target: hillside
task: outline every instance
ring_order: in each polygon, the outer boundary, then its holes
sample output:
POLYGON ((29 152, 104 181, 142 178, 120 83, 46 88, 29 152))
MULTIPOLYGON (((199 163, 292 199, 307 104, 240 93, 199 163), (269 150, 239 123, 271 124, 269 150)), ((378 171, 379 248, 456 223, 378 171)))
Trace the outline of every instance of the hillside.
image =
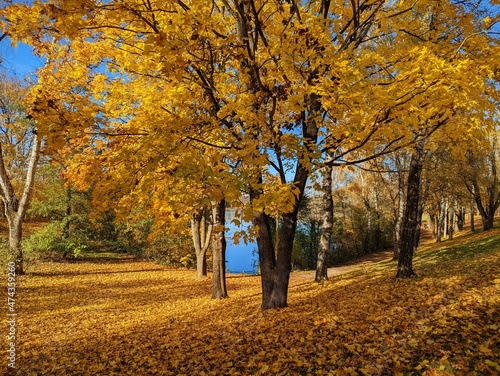
POLYGON ((17 368, 18 375, 220 375, 224 374, 245 375, 361 375, 491 375, 500 373, 500 276, 500 228, 489 232, 470 235, 440 245, 426 244, 419 251, 414 263, 419 278, 408 280, 394 279, 396 264, 390 260, 361 264, 332 277, 328 282, 318 285, 304 278, 304 273, 292 273, 288 309, 260 312, 260 277, 230 275, 228 281, 229 300, 210 301, 211 280, 194 280, 194 271, 174 270, 151 263, 131 260, 119 260, 107 262, 43 263, 36 265, 29 275, 18 278, 16 296, 18 349, 17 368))

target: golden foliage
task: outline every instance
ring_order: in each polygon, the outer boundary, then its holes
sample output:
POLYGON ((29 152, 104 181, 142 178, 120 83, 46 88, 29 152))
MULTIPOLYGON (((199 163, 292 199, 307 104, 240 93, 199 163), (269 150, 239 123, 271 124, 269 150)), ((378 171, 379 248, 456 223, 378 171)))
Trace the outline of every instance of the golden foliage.
POLYGON ((292 273, 288 308, 260 313, 260 278, 255 276, 228 276, 228 290, 231 298, 220 301, 210 300, 211 280, 193 280, 193 272, 171 269, 145 262, 126 262, 55 264, 40 264, 32 273, 20 279, 18 328, 19 340, 18 375, 219 375, 223 374, 322 375, 448 375, 495 374, 499 370, 500 242, 500 229, 424 249, 415 260, 421 276, 416 280, 394 280, 394 263, 385 261, 357 267, 320 285, 309 282, 309 274, 292 273))
MULTIPOLYGON (((0 28, 14 40, 26 42, 48 61, 37 73, 38 81, 31 91, 31 109, 50 148, 68 153, 68 178, 77 186, 94 186, 101 205, 111 205, 125 214, 130 203, 151 203, 149 210, 167 223, 179 213, 188 213, 223 195, 233 205, 243 192, 264 191, 254 206, 240 205, 251 215, 254 209, 265 212, 294 212, 305 174, 293 177, 296 170, 311 172, 321 166, 323 151, 330 150, 340 165, 410 145, 416 139, 428 137, 456 141, 478 135, 496 119, 498 56, 498 42, 486 31, 495 21, 495 16, 479 25, 472 10, 454 2, 422 0, 412 2, 375 0, 358 3, 341 0, 318 2, 252 1, 241 3, 208 0, 175 2, 49 0, 28 5, 12 4, 1 10, 0 28)), ((492 17, 499 12, 491 8, 492 17)))

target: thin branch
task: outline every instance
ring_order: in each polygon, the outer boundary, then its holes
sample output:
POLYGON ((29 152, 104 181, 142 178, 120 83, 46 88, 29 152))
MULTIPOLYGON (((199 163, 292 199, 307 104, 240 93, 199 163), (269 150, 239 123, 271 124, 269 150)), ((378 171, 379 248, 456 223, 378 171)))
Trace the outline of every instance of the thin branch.
POLYGON ((97 136, 107 136, 111 137, 130 136, 149 136, 150 134, 146 132, 142 133, 116 133, 106 132, 102 131, 104 132, 84 132, 82 133, 86 135, 97 136))
POLYGON ((200 143, 204 145, 209 146, 215 148, 228 150, 233 148, 232 146, 218 145, 202 140, 189 136, 188 135, 185 139, 200 143))

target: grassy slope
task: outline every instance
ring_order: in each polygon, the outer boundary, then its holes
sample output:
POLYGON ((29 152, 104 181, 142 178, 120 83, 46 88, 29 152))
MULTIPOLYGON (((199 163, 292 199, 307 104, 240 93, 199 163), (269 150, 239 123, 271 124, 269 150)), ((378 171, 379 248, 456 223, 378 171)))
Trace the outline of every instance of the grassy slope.
POLYGON ((20 375, 141 375, 264 374, 301 375, 308 374, 355 375, 430 374, 483 375, 499 373, 500 335, 500 229, 473 235, 435 246, 425 245, 414 262, 420 278, 409 280, 394 280, 395 263, 389 260, 358 267, 319 286, 306 280, 298 273, 292 275, 288 309, 260 312, 260 278, 248 276, 229 276, 228 281, 230 300, 210 301, 211 280, 195 281, 193 271, 172 270, 151 263, 123 261, 114 263, 81 262, 66 264, 49 263, 38 265, 30 275, 19 278, 16 298, 18 317, 18 370, 20 375))

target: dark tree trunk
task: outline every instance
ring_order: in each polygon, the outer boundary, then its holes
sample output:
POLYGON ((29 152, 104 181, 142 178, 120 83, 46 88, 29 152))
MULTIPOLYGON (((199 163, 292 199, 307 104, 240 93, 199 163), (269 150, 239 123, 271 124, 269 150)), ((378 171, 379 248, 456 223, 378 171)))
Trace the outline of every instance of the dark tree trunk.
POLYGON ((445 239, 448 235, 449 225, 449 200, 447 197, 444 204, 443 230, 443 236, 445 239))
POLYGON ((372 210, 370 202, 368 197, 364 196, 363 199, 364 204, 367 211, 367 217, 366 227, 363 238, 362 243, 363 252, 364 254, 368 254, 371 252, 372 248, 372 232, 373 234, 372 225, 372 210))
POLYGON ((323 219, 321 227, 320 243, 319 245, 316 269, 315 282, 321 282, 328 279, 328 269, 327 260, 331 245, 331 241, 333 229, 333 210, 332 185, 332 166, 326 166, 323 178, 322 190, 323 192, 323 219))
POLYGON ((258 235, 257 242, 258 246, 262 288, 262 310, 277 308, 282 308, 287 306, 287 297, 293 245, 293 241, 297 223, 297 210, 293 211, 295 212, 282 214, 282 219, 280 224, 276 230, 276 236, 277 240, 275 247, 272 237, 268 216, 260 211, 254 213, 253 223, 258 229, 258 235))
POLYGON ((424 145, 421 141, 416 146, 411 158, 408 177, 405 212, 403 223, 401 241, 401 251, 398 263, 398 269, 396 277, 405 278, 416 276, 413 270, 413 257, 415 248, 417 232, 417 224, 419 223, 420 201, 420 187, 421 175, 424 158, 424 145))
POLYGON ((440 198, 439 209, 439 213, 437 221, 436 238, 436 242, 440 242, 442 241, 444 225, 445 212, 444 198, 440 198))
MULTIPOLYGON (((500 194, 496 200, 494 194, 489 192, 488 197, 488 202, 486 206, 484 205, 480 194, 476 194, 475 199, 476 204, 482 220, 483 226, 483 230, 486 231, 492 229, 494 225, 494 215, 500 204, 500 194)), ((475 191, 479 192, 479 187, 476 183, 475 191)))
POLYGON ((475 223, 474 219, 475 211, 475 203, 474 199, 471 200, 470 211, 470 221, 471 231, 474 232, 475 230, 475 223))
POLYGON ((374 247, 372 251, 373 252, 378 252, 382 247, 382 243, 381 245, 382 239, 381 218, 381 214, 379 208, 379 200, 378 193, 375 198, 375 217, 376 221, 375 228, 375 232, 374 247))
POLYGON ((449 210, 449 225, 448 236, 449 240, 453 240, 453 238, 455 227, 455 202, 453 202, 450 207, 449 210))
MULTIPOLYGON (((293 183, 297 190, 296 198, 291 211, 282 215, 282 220, 276 231, 276 243, 274 248, 270 229, 268 216, 260 210, 254 213, 253 224, 258 227, 258 237, 257 241, 259 252, 259 258, 261 270, 262 288, 262 310, 286 307, 293 246, 293 242, 296 230, 299 207, 306 185, 309 173, 308 162, 300 157, 297 162, 293 183)), ((306 149, 311 145, 316 145, 318 130, 315 119, 321 108, 319 97, 315 94, 311 94, 309 99, 311 103, 308 114, 303 113, 302 132, 306 149)), ((250 195, 251 203, 261 195, 260 190, 251 190, 250 195)), ((260 175, 255 183, 262 183, 262 175, 260 175)))
POLYGON ((259 253, 259 262, 261 275, 262 295, 262 307, 269 305, 269 301, 274 289, 274 276, 276 267, 275 250, 274 252, 273 238, 270 225, 269 218, 266 214, 260 211, 254 212, 253 223, 254 227, 258 229, 257 242, 259 253))
POLYGON ((457 217, 457 227, 459 231, 462 231, 464 229, 466 212, 465 209, 465 207, 461 206, 458 212, 457 217))
POLYGON ((494 215, 488 213, 486 217, 482 217, 483 223, 483 230, 486 231, 487 231, 493 228, 494 226, 494 215))
POLYGON ((214 234, 212 245, 213 261, 213 288, 212 299, 218 299, 226 298, 228 297, 226 285, 226 267, 225 263, 226 243, 224 225, 225 227, 225 200, 221 200, 221 201, 214 203, 212 210, 214 234))
MULTIPOLYGON (((483 201, 478 181, 478 177, 475 175, 472 176, 470 182, 467 183, 467 187, 470 193, 472 194, 478 210, 481 216, 484 231, 492 229, 494 225, 494 217, 496 212, 500 205, 500 192, 498 188, 499 183, 497 173, 495 152, 491 152, 489 158, 491 173, 489 185, 486 188, 486 200, 483 201)), ((469 155, 469 162, 471 166, 475 166, 475 157, 471 152, 469 155)))

